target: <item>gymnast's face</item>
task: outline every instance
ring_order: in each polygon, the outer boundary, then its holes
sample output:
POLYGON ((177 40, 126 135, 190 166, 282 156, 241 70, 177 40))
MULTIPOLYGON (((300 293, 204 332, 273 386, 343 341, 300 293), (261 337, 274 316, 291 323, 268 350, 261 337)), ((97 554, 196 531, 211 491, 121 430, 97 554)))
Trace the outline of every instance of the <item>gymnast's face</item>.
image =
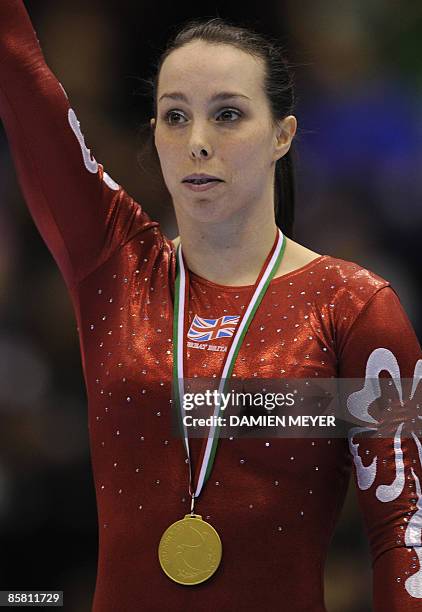
POLYGON ((177 217, 204 222, 218 222, 247 213, 248 207, 256 206, 266 200, 272 206, 274 163, 287 152, 296 129, 296 118, 288 115, 282 122, 273 123, 268 101, 264 89, 264 64, 262 60, 232 46, 224 44, 211 44, 204 41, 195 40, 170 53, 161 67, 157 93, 157 117, 150 121, 155 134, 155 143, 166 185, 172 197, 177 217), (206 173, 222 179, 211 188, 200 192, 191 190, 182 179, 193 173, 206 173), (205 149, 208 155, 201 154, 201 149, 205 149))

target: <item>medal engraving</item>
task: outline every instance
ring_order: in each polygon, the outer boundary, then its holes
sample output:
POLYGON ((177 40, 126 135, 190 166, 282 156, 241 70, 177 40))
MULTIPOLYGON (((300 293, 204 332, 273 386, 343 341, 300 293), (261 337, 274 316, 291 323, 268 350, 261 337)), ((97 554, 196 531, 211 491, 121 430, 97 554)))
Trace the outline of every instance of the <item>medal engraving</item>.
POLYGON ((220 563, 222 555, 222 546, 220 538, 216 530, 207 522, 202 519, 201 515, 193 515, 187 514, 184 518, 170 525, 162 535, 158 550, 160 565, 167 576, 176 582, 186 585, 198 584, 208 579, 216 570, 220 563))

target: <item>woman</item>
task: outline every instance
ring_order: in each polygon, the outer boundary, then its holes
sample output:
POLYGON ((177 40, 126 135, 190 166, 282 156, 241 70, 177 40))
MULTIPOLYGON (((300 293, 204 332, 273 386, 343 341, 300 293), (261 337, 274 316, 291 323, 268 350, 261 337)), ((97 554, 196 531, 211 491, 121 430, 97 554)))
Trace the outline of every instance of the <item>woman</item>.
MULTIPOLYGON (((344 499, 353 461, 361 506, 367 523, 374 563, 374 611, 417 611, 422 600, 421 543, 421 444, 401 425, 394 439, 357 439, 306 439, 221 438, 214 456, 208 439, 191 438, 188 448, 171 436, 172 376, 178 381, 184 377, 293 378, 363 378, 368 362, 372 372, 388 371, 410 379, 421 362, 421 348, 397 296, 386 280, 352 262, 313 252, 289 238, 293 221, 293 176, 289 151, 296 130, 292 81, 279 50, 256 34, 213 20, 184 28, 162 58, 154 84, 154 114, 151 124, 163 174, 174 204, 180 235, 173 243, 139 205, 97 163, 86 146, 76 116, 60 83, 47 67, 22 0, 3 0, 0 6, 0 111, 25 199, 38 228, 58 264, 71 295, 77 319, 89 406, 89 431, 99 519, 99 566, 93 608, 96 612, 146 610, 259 610, 287 609, 291 612, 324 610, 322 578, 325 554, 344 499), (168 527, 192 512, 199 514, 221 537, 223 555, 216 542, 214 566, 205 579, 188 581, 187 570, 176 575, 168 564, 168 527), (241 344, 239 332, 252 301, 257 307, 241 344), (217 179, 202 187, 193 185, 197 174, 207 174, 217 179), (264 278, 268 284, 258 297, 255 291, 264 278)), ((182 542, 176 553, 189 568, 187 546, 182 542)))

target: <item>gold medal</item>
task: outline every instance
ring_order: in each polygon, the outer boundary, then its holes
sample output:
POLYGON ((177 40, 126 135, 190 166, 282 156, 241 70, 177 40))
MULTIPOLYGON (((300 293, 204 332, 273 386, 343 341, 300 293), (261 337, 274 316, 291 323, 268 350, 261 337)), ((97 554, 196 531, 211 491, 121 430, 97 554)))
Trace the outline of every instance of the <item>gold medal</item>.
POLYGON ((203 582, 213 575, 220 563, 222 555, 222 543, 216 530, 198 514, 187 514, 184 518, 171 524, 162 535, 158 549, 158 554, 161 567, 167 576, 179 584, 194 585, 203 582))

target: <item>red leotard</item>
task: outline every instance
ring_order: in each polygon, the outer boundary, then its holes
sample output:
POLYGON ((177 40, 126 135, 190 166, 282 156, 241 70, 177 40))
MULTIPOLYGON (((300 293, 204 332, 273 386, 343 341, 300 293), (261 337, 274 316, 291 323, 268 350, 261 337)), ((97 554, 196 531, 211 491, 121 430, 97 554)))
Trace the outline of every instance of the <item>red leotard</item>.
MULTIPOLYGON (((93 608, 94 612, 183 611, 279 610, 281 601, 288 612, 323 612, 323 569, 328 547, 342 505, 352 467, 370 541, 374 574, 374 611, 415 612, 422 608, 422 494, 422 448, 417 436, 399 439, 394 450, 393 439, 362 439, 353 458, 347 439, 220 439, 212 473, 194 508, 218 530, 223 543, 223 559, 216 573, 206 582, 189 588, 171 581, 160 568, 156 551, 161 535, 168 526, 189 512, 188 473, 182 441, 171 436, 172 325, 176 250, 159 226, 97 163, 87 147, 64 90, 46 64, 22 0, 0 0, 0 112, 24 197, 37 227, 60 268, 72 300, 77 321, 89 407, 89 434, 98 508, 99 536, 98 572, 93 608), (376 473, 372 486, 362 486, 367 468, 377 456, 376 473)), ((240 349, 232 376, 248 378, 364 377, 367 360, 377 348, 378 365, 387 364, 391 352, 396 357, 402 378, 412 378, 422 350, 397 295, 386 279, 350 261, 323 255, 297 270, 273 279, 240 349)), ((251 287, 223 287, 192 274, 189 325, 195 314, 207 319, 243 313, 251 287)), ((218 338, 187 349, 187 377, 219 375, 225 350, 232 338, 218 338)), ((202 439, 190 440, 195 468, 202 439)))

